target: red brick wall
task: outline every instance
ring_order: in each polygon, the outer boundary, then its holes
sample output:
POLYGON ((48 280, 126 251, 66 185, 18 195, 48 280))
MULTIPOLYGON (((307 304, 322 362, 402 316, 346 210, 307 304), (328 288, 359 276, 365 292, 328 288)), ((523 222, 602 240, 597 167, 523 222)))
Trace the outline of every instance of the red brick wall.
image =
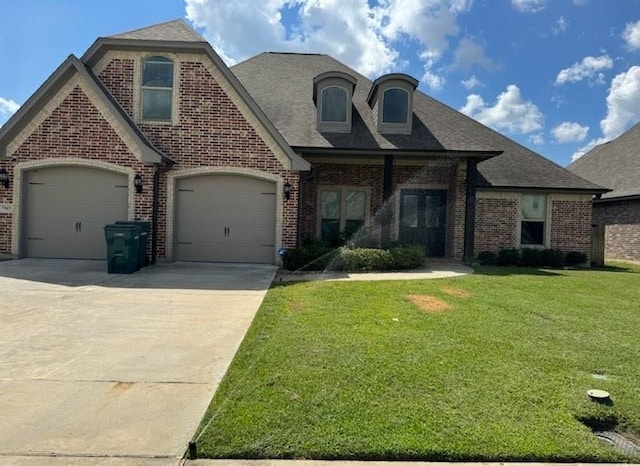
POLYGON ((552 200, 551 205, 551 230, 550 247, 553 249, 558 249, 565 253, 573 251, 585 253, 590 261, 592 210, 592 204, 590 200, 581 201, 557 200, 552 200))
POLYGON ((612 259, 619 259, 636 261, 640 261, 640 200, 632 200, 628 201, 622 201, 602 203, 595 203, 594 207, 593 220, 595 224, 605 224, 605 257, 612 259))
POLYGON ((513 199, 490 199, 478 197, 476 201, 476 213, 474 241, 474 254, 476 255, 481 252, 486 251, 498 252, 501 249, 508 249, 516 247, 517 223, 519 219, 518 206, 517 200, 513 199))

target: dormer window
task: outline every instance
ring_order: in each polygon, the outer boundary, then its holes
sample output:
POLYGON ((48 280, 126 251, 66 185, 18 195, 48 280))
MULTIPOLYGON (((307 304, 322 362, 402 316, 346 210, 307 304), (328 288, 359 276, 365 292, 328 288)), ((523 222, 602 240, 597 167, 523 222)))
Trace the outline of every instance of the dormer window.
POLYGON ((408 112, 409 108, 409 94, 406 90, 398 88, 392 88, 385 91, 383 95, 383 102, 382 123, 393 123, 406 124, 409 118, 408 112))
POLYGON ((411 134, 413 109, 413 94, 419 82, 410 76, 403 74, 390 74, 378 78, 373 84, 368 96, 367 101, 372 109, 378 124, 378 131, 382 134, 411 134))
POLYGON ((352 111, 352 99, 356 81, 352 76, 342 72, 327 72, 319 75, 314 78, 313 85, 313 99, 317 109, 317 128, 319 132, 336 133, 347 133, 351 131, 352 111))
POLYGON ((347 123, 347 113, 348 93, 345 88, 338 86, 331 86, 323 89, 321 95, 321 122, 336 122, 347 123))
POLYGON ((151 121, 172 121, 173 84, 174 66, 172 61, 167 58, 159 56, 154 56, 144 60, 142 64, 142 79, 141 88, 142 92, 141 115, 142 120, 151 121))

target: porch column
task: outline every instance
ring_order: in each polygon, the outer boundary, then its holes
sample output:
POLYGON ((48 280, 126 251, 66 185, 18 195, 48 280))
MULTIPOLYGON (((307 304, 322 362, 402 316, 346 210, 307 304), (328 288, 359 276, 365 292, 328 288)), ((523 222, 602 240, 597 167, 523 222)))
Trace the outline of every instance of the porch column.
POLYGON ((382 245, 383 247, 387 245, 391 242, 392 222, 392 207, 388 202, 393 194, 393 177, 394 155, 389 154, 385 156, 384 162, 383 183, 383 197, 381 235, 382 245))
POLYGON ((466 197, 465 212, 464 246, 463 257, 464 263, 471 263, 473 259, 474 253, 475 215, 477 176, 477 161, 473 160, 467 159, 466 197))

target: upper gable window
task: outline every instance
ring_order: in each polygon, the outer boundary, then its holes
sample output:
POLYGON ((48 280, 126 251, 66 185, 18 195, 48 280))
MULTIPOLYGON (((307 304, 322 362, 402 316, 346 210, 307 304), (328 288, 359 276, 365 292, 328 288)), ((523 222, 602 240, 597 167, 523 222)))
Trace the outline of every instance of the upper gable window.
POLYGON ((322 122, 347 122, 347 115, 348 93, 345 88, 338 86, 331 86, 323 89, 321 95, 321 118, 322 122))
POLYGON ((317 109, 317 128, 319 132, 336 133, 347 133, 351 131, 352 115, 352 100, 356 82, 355 78, 346 73, 335 71, 323 73, 315 77, 313 81, 313 99, 317 109))
POLYGON ((141 114, 142 120, 163 121, 172 121, 172 116, 173 86, 174 65, 172 61, 167 58, 158 56, 154 56, 144 60, 142 66, 142 103, 141 114))
POLYGON ((408 120, 409 94, 406 90, 398 88, 394 88, 384 91, 383 100, 382 123, 399 123, 406 124, 408 120))
POLYGON ((412 127, 413 105, 413 95, 418 83, 417 79, 405 74, 396 73, 383 76, 374 81, 367 98, 367 102, 373 111, 374 117, 377 121, 378 131, 382 134, 411 134, 412 127))

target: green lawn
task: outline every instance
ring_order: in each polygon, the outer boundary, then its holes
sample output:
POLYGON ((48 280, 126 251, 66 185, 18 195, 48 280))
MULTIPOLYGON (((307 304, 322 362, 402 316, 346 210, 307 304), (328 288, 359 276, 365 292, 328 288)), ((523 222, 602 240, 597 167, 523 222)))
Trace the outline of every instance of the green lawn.
POLYGON ((579 419, 601 423, 632 436, 640 431, 640 269, 617 264, 604 271, 480 268, 475 275, 454 279, 388 282, 320 282, 292 284, 271 289, 200 427, 197 444, 200 457, 372 459, 579 461, 630 461, 596 438, 579 419), (587 400, 586 390, 597 387, 611 392, 613 405, 607 407, 587 400))

